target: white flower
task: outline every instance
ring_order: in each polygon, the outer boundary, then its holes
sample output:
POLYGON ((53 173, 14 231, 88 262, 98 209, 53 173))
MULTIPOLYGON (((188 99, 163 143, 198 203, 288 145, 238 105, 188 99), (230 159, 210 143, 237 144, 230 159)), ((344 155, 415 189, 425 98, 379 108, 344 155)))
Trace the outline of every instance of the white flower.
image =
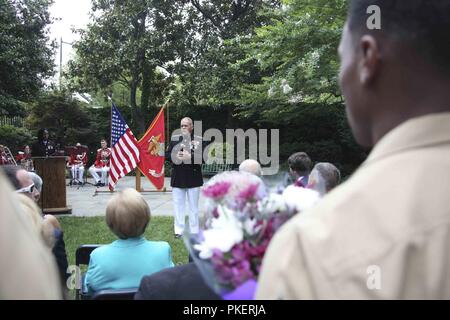
POLYGON ((283 199, 290 208, 295 209, 299 212, 301 212, 314 206, 320 199, 320 194, 315 191, 310 189, 293 186, 288 186, 284 191, 282 195, 283 199))
POLYGON ((245 220, 244 224, 244 228, 247 234, 248 234, 251 236, 257 233, 261 229, 261 225, 257 227, 256 226, 257 221, 258 220, 249 218, 245 220))
POLYGON ((215 248, 223 252, 228 252, 235 244, 239 243, 243 240, 244 232, 243 234, 242 224, 236 217, 233 212, 227 208, 222 206, 218 206, 218 218, 214 218, 211 224, 211 228, 203 232, 204 239, 201 244, 194 245, 195 249, 200 251, 199 256, 203 259, 208 259, 212 257, 213 251, 215 248))
POLYGON ((273 193, 268 196, 258 203, 258 211, 262 213, 264 215, 270 214, 278 212, 283 212, 287 210, 287 205, 282 195, 274 193, 273 193))
POLYGON ((291 8, 291 6, 287 4, 282 4, 281 7, 281 11, 285 13, 286 12, 288 12, 291 8))
POLYGON ((293 90, 289 85, 286 79, 283 79, 281 83, 280 89, 281 88, 283 93, 285 94, 289 94, 293 90))

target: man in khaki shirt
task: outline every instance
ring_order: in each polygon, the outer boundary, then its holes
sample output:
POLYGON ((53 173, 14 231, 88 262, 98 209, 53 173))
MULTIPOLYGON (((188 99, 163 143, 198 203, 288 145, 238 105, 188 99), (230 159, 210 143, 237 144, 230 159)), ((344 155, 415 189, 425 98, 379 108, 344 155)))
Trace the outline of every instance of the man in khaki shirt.
POLYGON ((374 148, 366 161, 348 181, 328 194, 315 208, 294 218, 281 228, 272 240, 264 259, 257 295, 258 299, 450 299, 450 45, 446 33, 450 28, 450 2, 442 0, 429 1, 417 0, 352 0, 339 51, 341 59, 340 84, 346 100, 346 112, 356 140, 361 145, 374 148), (369 17, 366 9, 374 3, 381 9, 381 30, 368 30, 366 22, 369 17))

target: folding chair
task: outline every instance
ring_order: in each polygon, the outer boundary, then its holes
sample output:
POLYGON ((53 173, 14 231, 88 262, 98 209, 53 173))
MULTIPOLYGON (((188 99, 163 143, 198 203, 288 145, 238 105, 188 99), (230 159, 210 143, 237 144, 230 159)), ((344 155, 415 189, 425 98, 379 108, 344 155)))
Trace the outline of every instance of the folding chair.
POLYGON ((138 288, 131 288, 131 289, 109 290, 102 290, 97 292, 92 296, 92 300, 133 300, 138 288))
MULTIPOLYGON (((96 245, 81 245, 81 246, 77 248, 75 256, 75 263, 78 268, 82 265, 89 265, 90 257, 91 252, 102 245, 96 245)), ((90 299, 90 296, 83 294, 82 289, 83 281, 81 275, 80 276, 79 283, 76 290, 76 300, 85 300, 90 299)))

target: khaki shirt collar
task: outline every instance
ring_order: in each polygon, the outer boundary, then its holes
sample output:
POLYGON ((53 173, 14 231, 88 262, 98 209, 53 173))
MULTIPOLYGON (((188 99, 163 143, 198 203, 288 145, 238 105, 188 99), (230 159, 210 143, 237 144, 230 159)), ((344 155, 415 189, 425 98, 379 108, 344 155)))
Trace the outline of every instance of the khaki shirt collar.
POLYGON ((437 145, 450 143, 450 111, 443 113, 436 113, 411 119, 401 124, 389 132, 376 144, 363 166, 382 159, 389 156, 410 150, 428 147, 437 145))

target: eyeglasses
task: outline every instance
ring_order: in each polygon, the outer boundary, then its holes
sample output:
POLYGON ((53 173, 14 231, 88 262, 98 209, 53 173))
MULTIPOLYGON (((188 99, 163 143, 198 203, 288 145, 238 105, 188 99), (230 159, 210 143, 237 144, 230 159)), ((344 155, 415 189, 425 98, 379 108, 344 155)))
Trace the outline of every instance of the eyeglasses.
POLYGON ((31 193, 33 192, 35 187, 34 183, 29 186, 16 190, 17 193, 31 193))

